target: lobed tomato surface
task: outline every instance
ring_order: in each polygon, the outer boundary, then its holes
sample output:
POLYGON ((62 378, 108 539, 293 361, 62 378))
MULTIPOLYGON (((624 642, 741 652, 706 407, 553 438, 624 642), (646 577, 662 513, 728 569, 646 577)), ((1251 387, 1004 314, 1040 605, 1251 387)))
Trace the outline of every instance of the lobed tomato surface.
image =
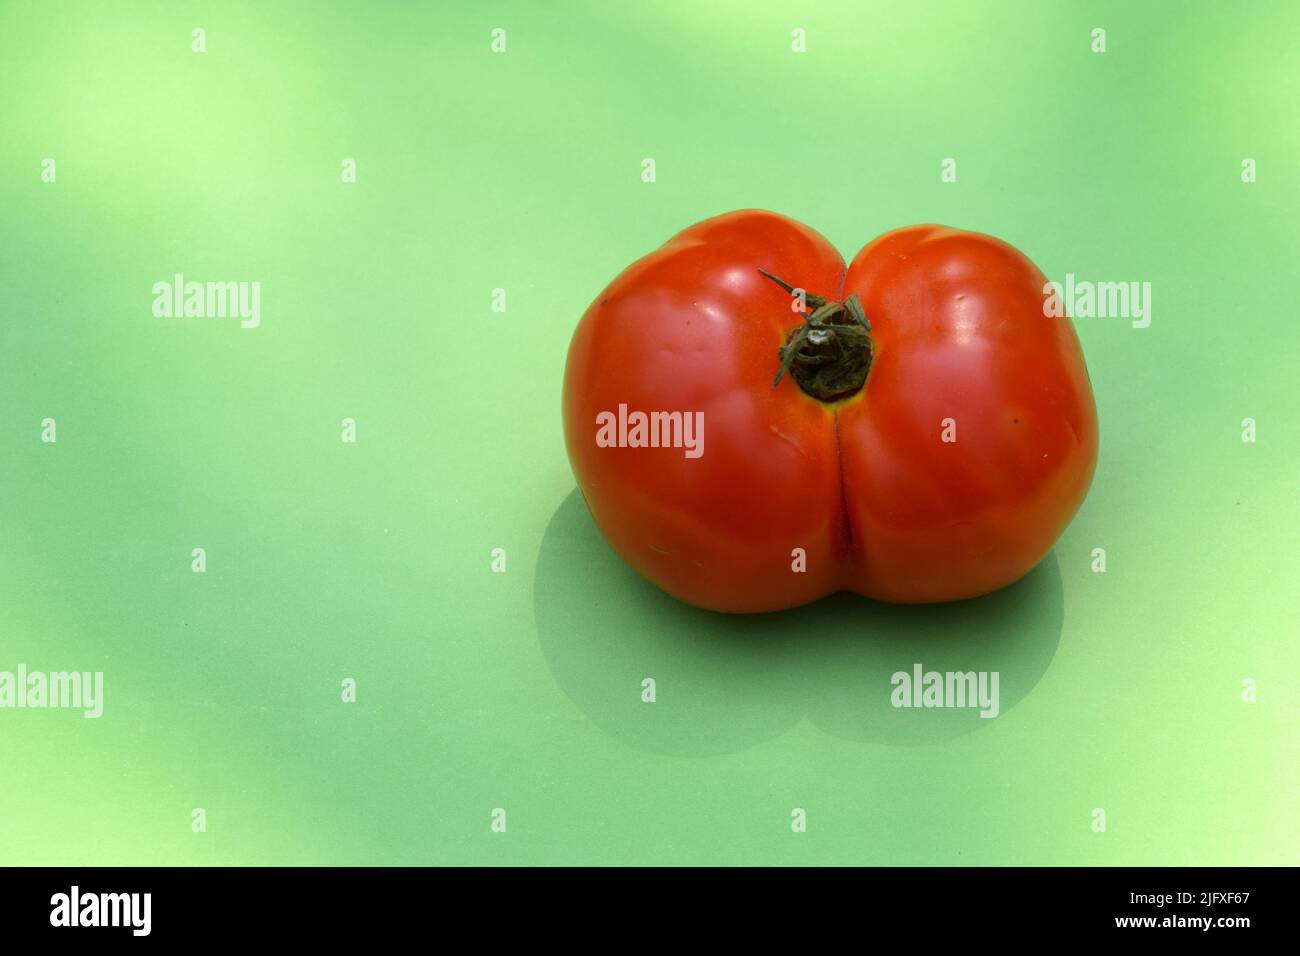
POLYGON ((1069 318, 1045 315, 1045 278, 1027 258, 1000 239, 935 225, 901 228, 874 239, 847 264, 823 235, 771 212, 746 209, 693 225, 626 269, 595 300, 578 324, 568 355, 562 396, 568 456, 593 518, 612 548, 644 576, 684 602, 718 611, 751 612, 790 608, 842 589, 889 602, 937 602, 977 596, 1020 579, 1047 554, 1086 496, 1095 466, 1099 432, 1087 370, 1069 318), (809 325, 809 308, 764 272, 827 302, 831 318, 809 325), (810 395, 800 381, 839 385, 864 364, 867 378, 848 394, 810 395), (855 323, 853 309, 858 302, 870 328, 855 323), (654 418, 649 429, 635 427, 637 413, 654 418))

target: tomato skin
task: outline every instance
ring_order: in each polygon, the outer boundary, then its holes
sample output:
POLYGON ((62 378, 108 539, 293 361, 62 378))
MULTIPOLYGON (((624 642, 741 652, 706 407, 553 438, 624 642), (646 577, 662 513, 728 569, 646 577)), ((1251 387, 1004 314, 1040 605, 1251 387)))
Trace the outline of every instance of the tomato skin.
POLYGON ((1098 439, 1095 406, 1077 337, 1069 319, 1044 316, 1044 276, 1013 247, 991 237, 934 226, 917 226, 893 231, 864 247, 850 266, 843 295, 858 293, 873 324, 874 359, 864 401, 842 411, 840 424, 849 522, 855 532, 853 589, 889 601, 941 601, 987 593, 1020 578, 1047 554, 1083 500, 1094 472, 1098 439), (955 421, 956 442, 941 442, 941 421, 955 421))
POLYGON ((643 575, 687 603, 719 611, 748 612, 791 608, 843 588, 889 602, 947 601, 987 593, 1020 578, 1045 556, 1084 498, 1095 466, 1098 424, 1086 370, 1070 320, 1044 316, 1044 277, 1019 251, 991 237, 929 225, 895 230, 869 243, 848 266, 824 236, 773 212, 744 210, 699 222, 625 270, 594 300, 575 332, 566 366, 563 405, 566 445, 579 487, 609 545, 643 575), (838 300, 858 293, 871 324, 873 364, 861 393, 828 404, 805 394, 788 374, 772 389, 780 348, 800 321, 788 294, 757 272, 761 268, 813 293, 838 300), (598 447, 597 414, 627 410, 703 412, 704 453, 692 459, 679 448, 598 447), (954 420, 956 442, 941 441, 945 419, 954 420), (793 571, 801 548, 806 571, 793 571))

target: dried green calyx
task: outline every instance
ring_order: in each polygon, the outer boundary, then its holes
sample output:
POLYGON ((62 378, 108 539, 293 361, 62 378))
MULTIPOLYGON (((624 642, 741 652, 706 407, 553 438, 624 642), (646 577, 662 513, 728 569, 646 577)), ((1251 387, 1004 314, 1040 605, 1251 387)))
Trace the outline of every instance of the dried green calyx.
MULTIPOLYGON (((785 345, 778 350, 780 365, 773 382, 774 389, 787 372, 805 393, 823 402, 836 402, 857 393, 864 386, 872 361, 871 328, 857 294, 850 295, 843 302, 831 301, 817 295, 802 293, 807 309, 803 323, 789 332, 785 345)), ((792 295, 801 294, 793 286, 760 268, 759 272, 792 295)))

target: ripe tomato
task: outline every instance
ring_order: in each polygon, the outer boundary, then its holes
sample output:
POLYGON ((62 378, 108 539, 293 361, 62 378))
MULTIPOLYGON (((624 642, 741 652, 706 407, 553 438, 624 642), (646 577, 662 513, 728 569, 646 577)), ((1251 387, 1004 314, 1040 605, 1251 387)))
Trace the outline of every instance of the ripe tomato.
POLYGON ((943 602, 986 593, 1019 579, 1046 555, 1083 500, 1094 472, 1098 439, 1095 407, 1079 343, 1069 319, 1044 315, 1045 278, 1019 251, 992 237, 929 224, 898 229, 869 242, 847 267, 836 249, 816 231, 775 213, 747 209, 695 224, 625 270, 599 295, 581 319, 570 346, 562 396, 566 442, 579 487, 604 538, 633 568, 682 601, 719 611, 750 612, 792 607, 844 588, 888 602, 943 602))

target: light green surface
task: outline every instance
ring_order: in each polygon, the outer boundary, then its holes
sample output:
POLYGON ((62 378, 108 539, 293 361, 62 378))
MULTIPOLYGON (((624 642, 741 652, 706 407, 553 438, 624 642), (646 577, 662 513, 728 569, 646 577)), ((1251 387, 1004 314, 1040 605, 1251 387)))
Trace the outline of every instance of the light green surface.
POLYGON ((0 863, 1300 863, 1300 654, 1297 650, 1297 349, 1291 303, 1300 238, 1295 5, 954 3, 395 4, 283 3, 3 4, 0 20, 0 669, 104 670, 105 716, 0 709, 0 863), (733 620, 684 609, 637 579, 600 544, 574 490, 561 439, 558 390, 570 332, 589 300, 625 265, 694 220, 745 205, 777 209, 822 230, 847 256, 886 228, 931 220, 992 233, 1020 247, 1050 276, 1153 283, 1153 323, 1078 320, 1101 417, 1101 455, 1091 495, 1047 563, 1006 594, 945 609, 888 609, 843 597, 782 616, 733 620), (912 664, 1003 672, 1003 713, 995 720, 887 708, 888 673, 912 664), (262 283, 262 327, 243 331, 233 319, 155 319, 150 286, 174 275, 262 283), (658 703, 639 702, 642 677, 657 677, 658 703), (190 572, 193 547, 207 548, 208 573, 190 572), (340 702, 342 678, 358 680, 358 703, 340 702), (342 158, 357 158, 358 182, 340 182, 342 158), (508 832, 490 832, 492 808, 508 810, 508 832), (790 832, 793 807, 808 810, 808 832, 790 832), (1258 183, 1240 182, 1244 157, 1258 160, 1258 183), (57 419, 57 444, 39 441, 44 417, 57 419), (1107 53, 1090 52, 1092 28, 1107 29, 1107 53), (943 158, 958 160, 957 183, 939 181, 943 158), (1094 547, 1107 549, 1108 573, 1090 572, 1094 547), (192 28, 207 29, 207 53, 191 53, 192 28), (489 51, 492 28, 507 29, 506 53, 489 51), (807 53, 790 52, 792 28, 807 30, 807 53), (1242 418, 1257 419, 1258 442, 1241 442, 1242 418), (495 547, 508 550, 507 574, 490 572, 495 547), (191 833, 192 808, 207 810, 207 833, 191 833), (507 289, 507 314, 489 310, 495 287, 507 289), (1092 808, 1107 810, 1108 832, 1091 832, 1092 808), (357 420, 358 442, 339 441, 345 417, 357 420), (43 158, 57 160, 57 182, 41 182, 43 158), (657 182, 639 179, 645 157, 657 160, 657 182), (1258 682, 1257 703, 1240 700, 1246 677, 1258 682))

